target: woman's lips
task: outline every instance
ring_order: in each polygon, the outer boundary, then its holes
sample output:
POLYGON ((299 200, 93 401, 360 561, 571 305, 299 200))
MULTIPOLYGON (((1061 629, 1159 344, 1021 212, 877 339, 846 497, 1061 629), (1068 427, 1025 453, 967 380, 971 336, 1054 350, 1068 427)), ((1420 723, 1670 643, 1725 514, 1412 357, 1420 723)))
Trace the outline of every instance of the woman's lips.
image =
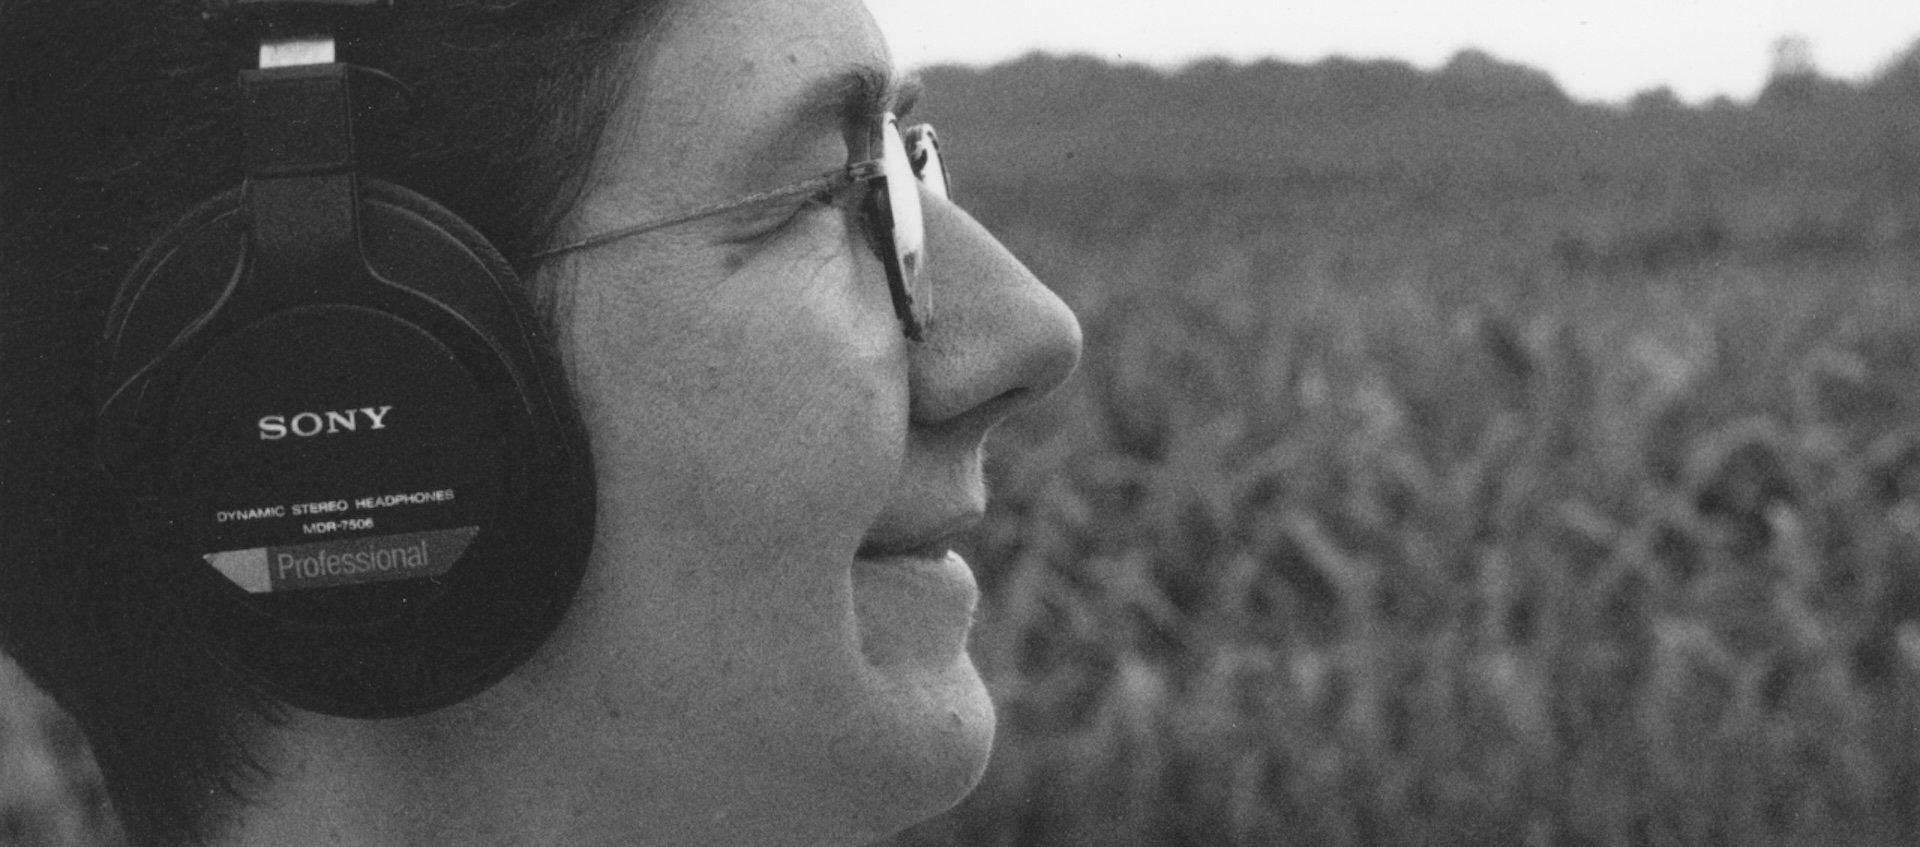
POLYGON ((951 552, 951 539, 976 526, 983 518, 983 510, 969 510, 941 516, 931 516, 920 519, 905 518, 888 522, 871 529, 862 540, 855 556, 859 559, 876 559, 902 557, 928 559, 944 557, 951 552))
POLYGON ((855 558, 852 570, 853 600, 861 650, 871 664, 883 668, 915 667, 927 671, 944 671, 966 661, 966 645, 979 595, 973 573, 964 558, 942 546, 936 554, 924 546, 913 551, 855 558))

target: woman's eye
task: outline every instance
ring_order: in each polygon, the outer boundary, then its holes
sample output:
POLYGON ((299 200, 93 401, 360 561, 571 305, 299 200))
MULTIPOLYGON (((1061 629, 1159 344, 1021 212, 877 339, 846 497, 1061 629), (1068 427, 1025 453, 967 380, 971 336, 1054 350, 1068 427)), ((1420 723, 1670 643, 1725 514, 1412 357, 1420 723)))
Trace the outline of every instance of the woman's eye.
POLYGON ((770 240, 793 229, 811 214, 838 205, 838 199, 833 192, 823 191, 816 194, 786 202, 767 205, 751 213, 749 217, 741 220, 737 236, 727 241, 737 244, 751 244, 770 240))

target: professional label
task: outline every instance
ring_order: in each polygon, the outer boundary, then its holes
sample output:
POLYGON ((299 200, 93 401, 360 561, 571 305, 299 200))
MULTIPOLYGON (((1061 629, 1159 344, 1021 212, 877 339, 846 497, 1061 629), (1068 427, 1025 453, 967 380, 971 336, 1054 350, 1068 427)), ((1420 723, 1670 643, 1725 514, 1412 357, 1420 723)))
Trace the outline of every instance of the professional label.
POLYGON ((294 545, 263 547, 206 554, 203 558, 230 581, 249 593, 265 593, 441 576, 453 566, 478 532, 477 526, 437 531, 345 539, 294 545))

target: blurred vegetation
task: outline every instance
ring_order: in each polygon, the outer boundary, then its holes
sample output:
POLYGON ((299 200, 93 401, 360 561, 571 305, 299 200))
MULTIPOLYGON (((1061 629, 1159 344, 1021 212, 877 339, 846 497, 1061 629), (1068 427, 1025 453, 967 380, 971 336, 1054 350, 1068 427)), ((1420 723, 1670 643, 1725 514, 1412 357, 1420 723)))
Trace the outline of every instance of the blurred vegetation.
MULTIPOLYGON (((956 811, 892 839, 895 845, 1911 844, 1920 837, 1920 240, 1920 44, 1867 84, 1843 85, 1801 65, 1783 68, 1756 103, 1687 106, 1660 90, 1615 107, 1571 102, 1541 74, 1469 52, 1434 74, 1384 62, 1201 64, 1173 74, 1042 56, 987 70, 932 68, 920 116, 939 122, 961 199, 1076 308, 1088 333, 1082 372, 1054 399, 1003 429, 990 460, 997 501, 971 558, 988 597, 976 647, 1003 714, 995 761, 982 788, 956 811)), ((0 843, 101 844, 98 788, 70 726, 15 680, 0 677, 0 843)))
POLYGON ((1075 307, 1088 331, 1084 370, 1049 406, 1009 427, 997 447, 995 517, 975 554, 989 598, 977 650, 1002 706, 1002 732, 988 780, 960 809, 894 840, 900 845, 1912 844, 1920 837, 1920 306, 1920 50, 1866 86, 1841 85, 1805 70, 1777 77, 1755 104, 1687 107, 1660 91, 1616 107, 1571 103, 1536 76, 1472 54, 1431 76, 1392 64, 1201 66, 1170 76, 1041 57, 991 71, 935 70, 926 114, 941 124, 966 202, 1075 307))

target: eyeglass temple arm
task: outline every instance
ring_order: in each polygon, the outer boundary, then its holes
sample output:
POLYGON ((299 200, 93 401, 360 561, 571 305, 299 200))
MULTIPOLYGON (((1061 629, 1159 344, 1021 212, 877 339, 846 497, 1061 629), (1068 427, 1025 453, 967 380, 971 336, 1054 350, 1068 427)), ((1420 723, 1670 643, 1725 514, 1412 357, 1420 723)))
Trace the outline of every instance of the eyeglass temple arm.
POLYGON ((884 165, 879 159, 855 163, 838 170, 798 183, 749 195, 741 198, 705 205, 668 217, 651 220, 613 230, 531 254, 525 260, 524 264, 530 266, 553 256, 599 246, 630 237, 760 204, 811 194, 878 177, 884 174, 884 165))

